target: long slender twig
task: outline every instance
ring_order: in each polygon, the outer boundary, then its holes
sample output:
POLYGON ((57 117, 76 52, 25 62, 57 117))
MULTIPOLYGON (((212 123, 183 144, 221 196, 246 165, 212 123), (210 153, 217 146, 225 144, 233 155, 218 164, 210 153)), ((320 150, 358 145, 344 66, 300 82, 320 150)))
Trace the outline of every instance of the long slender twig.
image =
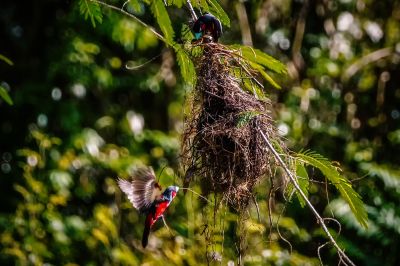
POLYGON ((322 259, 321 255, 320 253, 322 248, 330 243, 329 241, 327 242, 326 242, 318 247, 317 252, 318 257, 320 262, 320 265, 322 266, 324 265, 322 259))
POLYGON ((129 17, 134 19, 135 20, 143 26, 150 30, 153 34, 155 34, 157 38, 166 43, 168 43, 166 39, 152 27, 144 22, 136 16, 128 12, 123 9, 124 5, 122 8, 105 3, 101 1, 95 0, 88 0, 90 1, 105 6, 109 8, 120 12, 129 17))
POLYGON ((193 190, 189 188, 185 188, 183 187, 179 189, 186 190, 187 190, 191 192, 199 197, 203 199, 209 203, 212 204, 212 202, 202 195, 193 190))
POLYGON ((191 1, 189 0, 186 1, 187 4, 186 4, 191 14, 193 21, 196 21, 197 20, 197 16, 191 4, 191 1))
POLYGON ((257 202, 256 198, 253 194, 252 197, 254 203, 256 207, 258 218, 259 223, 261 223, 260 213, 259 206, 257 202))
POLYGON ((330 241, 338 251, 339 257, 346 265, 350 265, 355 266, 354 262, 349 258, 339 246, 329 231, 323 219, 308 199, 307 197, 301 189, 293 174, 282 159, 274 148, 271 143, 260 128, 257 128, 258 131, 264 140, 268 148, 272 153, 290 179, 296 189, 314 214, 322 228, 328 237, 330 241))
POLYGON ((290 253, 288 254, 292 254, 293 250, 292 243, 291 245, 290 241, 285 238, 281 233, 279 227, 279 223, 282 216, 285 211, 287 204, 285 204, 284 208, 283 208, 278 217, 276 223, 276 228, 279 236, 282 240, 288 244, 290 249, 290 253))
POLYGON ((164 216, 165 215, 161 215, 163 222, 165 226, 169 232, 172 237, 174 237, 174 235, 167 224, 165 219, 164 216))
POLYGON ((272 230, 273 226, 272 215, 272 207, 271 209, 272 203, 272 195, 274 192, 274 183, 272 177, 272 175, 270 175, 270 189, 268 195, 268 215, 270 227, 269 234, 269 241, 271 241, 272 237, 272 230))

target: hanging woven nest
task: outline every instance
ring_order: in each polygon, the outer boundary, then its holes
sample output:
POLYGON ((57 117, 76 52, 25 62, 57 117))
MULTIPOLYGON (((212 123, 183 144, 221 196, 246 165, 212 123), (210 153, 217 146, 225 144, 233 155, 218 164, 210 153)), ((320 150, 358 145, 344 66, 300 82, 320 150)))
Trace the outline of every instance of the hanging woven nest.
POLYGON ((198 81, 192 96, 188 101, 189 106, 191 110, 186 118, 183 139, 182 151, 183 163, 186 170, 185 184, 189 182, 192 177, 198 177, 204 194, 214 193, 222 195, 224 200, 238 211, 246 207, 253 192, 254 186, 264 177, 271 174, 275 164, 274 158, 268 150, 261 135, 260 130, 273 142, 281 142, 270 114, 271 104, 268 99, 259 100, 255 95, 244 90, 242 78, 250 78, 250 72, 246 69, 247 75, 241 78, 236 77, 232 71, 243 67, 237 54, 233 53, 222 45, 212 43, 204 46, 202 55, 199 59, 197 70, 198 81))

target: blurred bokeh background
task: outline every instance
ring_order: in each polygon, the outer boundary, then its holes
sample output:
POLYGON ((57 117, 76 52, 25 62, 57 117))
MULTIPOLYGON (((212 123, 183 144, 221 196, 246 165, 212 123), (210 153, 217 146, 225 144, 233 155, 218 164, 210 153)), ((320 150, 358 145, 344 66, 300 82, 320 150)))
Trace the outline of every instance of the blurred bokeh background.
MULTIPOLYGON (((134 210, 116 185, 115 177, 127 177, 135 165, 153 165, 163 185, 180 184, 179 153, 185 95, 192 89, 182 81, 174 54, 148 30, 133 20, 115 11, 103 8, 104 20, 95 27, 78 12, 78 1, 17 1, 3 0, 0 9, 0 54, 12 60, 13 66, 0 60, 0 84, 12 96, 13 106, 0 99, 0 265, 195 265, 236 262, 236 215, 228 212, 216 231, 224 229, 225 234, 215 233, 213 240, 222 245, 207 246, 204 217, 212 215, 212 209, 201 205, 196 196, 179 194, 165 216, 174 236, 159 221, 151 237, 149 246, 145 251, 139 246, 144 219, 134 210), (215 252, 215 257, 205 258, 206 250, 215 252), (126 65, 139 67, 129 70, 126 65), (222 253, 222 262, 217 261, 222 253)), ((400 0, 263 0, 233 1, 221 0, 221 4, 231 19, 231 28, 225 28, 221 42, 228 44, 241 43, 253 46, 279 59, 288 66, 289 77, 277 81, 284 86, 282 91, 267 87, 267 93, 273 101, 276 123, 289 148, 296 151, 312 149, 337 162, 365 202, 369 217, 369 228, 364 230, 356 221, 349 208, 331 187, 327 187, 318 171, 309 174, 313 181, 309 198, 321 213, 339 220, 341 224, 340 237, 336 223, 329 224, 339 243, 358 265, 398 265, 400 256, 400 0)), ((309 210, 301 207, 297 201, 286 202, 278 194, 272 210, 273 228, 269 225, 266 182, 257 195, 261 216, 259 222, 253 205, 246 223, 248 248, 244 259, 245 265, 318 265, 318 247, 326 242, 326 238, 309 210), (281 235, 290 242, 291 246, 278 236, 277 223, 281 235)), ((144 3, 131 0, 126 8, 152 26, 158 24, 144 3)), ((178 40, 182 24, 189 21, 187 9, 168 8, 178 40)), ((322 262, 327 265, 337 265, 338 259, 331 245, 321 248, 322 262)), ((124 1, 108 1, 121 7, 124 1)))

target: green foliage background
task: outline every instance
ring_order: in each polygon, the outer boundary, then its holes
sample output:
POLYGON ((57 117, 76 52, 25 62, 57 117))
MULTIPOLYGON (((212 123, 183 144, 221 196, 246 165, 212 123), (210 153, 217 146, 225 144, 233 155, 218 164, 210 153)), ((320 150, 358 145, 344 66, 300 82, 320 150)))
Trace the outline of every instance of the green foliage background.
MULTIPOLYGON (((236 260, 235 232, 242 232, 236 226, 237 216, 226 210, 216 223, 205 230, 204 217, 212 217, 212 208, 203 206, 193 194, 179 195, 169 209, 166 218, 174 236, 158 222, 146 251, 140 248, 140 239, 144 222, 116 186, 115 177, 127 177, 135 165, 144 164, 154 166, 162 185, 181 184, 178 171, 180 134, 183 121, 184 99, 191 88, 193 68, 187 63, 187 54, 176 46, 184 37, 182 25, 189 20, 189 14, 184 8, 164 7, 164 1, 147 1, 131 0, 125 7, 165 36, 169 49, 147 28, 117 12, 99 7, 88 10, 85 6, 90 1, 33 1, 26 3, 5 0, 0 11, 0 90, 1 96, 0 109, 0 219, 1 265, 138 265, 199 265, 217 262, 205 257, 206 249, 220 253, 223 242, 222 264, 236 260), (153 18, 167 11, 172 22, 153 18), (207 246, 206 238, 214 241, 217 245, 207 246), (184 69, 182 79, 180 67, 184 69)), ((283 88, 278 90, 266 82, 266 92, 274 103, 277 124, 292 150, 314 150, 338 163, 365 203, 369 219, 367 228, 362 227, 333 186, 326 187, 321 171, 298 168, 298 176, 311 179, 302 187, 308 187, 308 197, 320 212, 338 219, 342 225, 338 242, 356 263, 362 265, 395 265, 399 260, 400 225, 399 190, 400 101, 399 72, 400 55, 400 1, 345 0, 339 1, 216 1, 192 1, 214 13, 219 13, 219 2, 230 18, 220 16, 225 28, 221 42, 227 44, 241 44, 246 23, 239 19, 238 10, 246 10, 254 47, 279 59, 288 66, 288 78, 273 77, 283 88)), ((294 198, 288 204, 278 192, 271 209, 274 226, 270 226, 268 216, 267 188, 271 185, 268 179, 259 186, 258 198, 261 221, 253 205, 244 224, 247 233, 248 247, 244 261, 246 265, 318 265, 317 248, 326 242, 326 238, 309 210, 294 198), (282 236, 291 243, 293 250, 277 235, 276 222, 282 236)), ((338 259, 330 245, 321 250, 323 262, 329 265, 337 264, 338 259)), ((301 158, 308 164, 314 164, 312 154, 304 153, 301 158)), ((181 7, 185 1, 165 1, 181 7)), ((337 225, 331 222, 332 233, 338 232, 337 225)), ((124 1, 109 1, 121 7, 124 1)))

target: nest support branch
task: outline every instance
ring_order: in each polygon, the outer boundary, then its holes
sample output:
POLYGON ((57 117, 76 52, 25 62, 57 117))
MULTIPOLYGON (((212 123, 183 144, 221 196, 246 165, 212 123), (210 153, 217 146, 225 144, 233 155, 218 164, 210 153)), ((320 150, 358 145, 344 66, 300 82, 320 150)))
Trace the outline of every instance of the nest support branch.
POLYGON ((329 231, 325 223, 325 220, 320 215, 308 199, 307 197, 301 189, 297 181, 297 179, 278 153, 274 148, 272 144, 264 133, 261 128, 257 128, 258 132, 262 137, 265 143, 277 161, 283 169, 298 192, 305 201, 307 205, 311 210, 325 233, 328 237, 330 241, 337 250, 339 255, 340 260, 346 265, 356 266, 351 260, 339 246, 329 231))

